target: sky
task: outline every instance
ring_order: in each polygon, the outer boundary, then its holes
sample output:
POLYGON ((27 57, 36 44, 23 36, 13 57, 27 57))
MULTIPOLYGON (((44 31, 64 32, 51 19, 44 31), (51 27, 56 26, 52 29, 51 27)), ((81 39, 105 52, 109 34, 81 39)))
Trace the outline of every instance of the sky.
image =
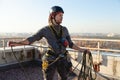
POLYGON ((63 8, 64 12, 62 25, 67 27, 69 31, 69 33, 120 33, 120 0, 0 0, 0 32, 5 32, 10 33, 8 32, 27 33, 32 32, 32 33, 36 32, 43 27, 47 25, 48 25, 48 19, 50 8, 55 5, 60 6, 63 8))

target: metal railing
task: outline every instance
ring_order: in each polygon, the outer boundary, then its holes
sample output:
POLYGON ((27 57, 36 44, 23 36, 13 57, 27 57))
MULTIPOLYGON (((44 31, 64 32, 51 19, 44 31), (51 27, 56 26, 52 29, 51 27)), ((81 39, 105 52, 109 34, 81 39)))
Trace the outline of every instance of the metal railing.
MULTIPOLYGON (((116 42, 120 43, 120 40, 108 39, 93 39, 85 38, 87 39, 83 38, 84 39, 80 38, 72 38, 72 41, 76 42, 74 41, 80 41, 80 42, 84 41, 97 42, 97 47, 86 47, 88 46, 84 47, 83 47, 79 45, 79 47, 86 48, 91 49, 89 50, 94 50, 98 51, 99 54, 99 51, 104 51, 117 52, 119 53, 120 51, 119 49, 110 49, 106 48, 108 49, 104 48, 100 48, 100 43, 103 42, 108 42, 106 41, 111 42, 116 42)), ((12 38, 0 38, 0 42, 2 42, 0 46, 1 48, 2 46, 5 50, 5 47, 7 47, 9 41, 19 41, 25 39, 25 37, 16 37, 12 38)))
MULTIPOLYGON (((76 42, 77 41, 81 42, 86 41, 87 43, 87 41, 91 42, 95 42, 98 44, 96 46, 98 47, 86 47, 88 46, 84 47, 86 46, 83 47, 79 45, 78 46, 82 48, 86 48, 91 50, 92 51, 97 51, 97 55, 99 59, 101 54, 100 52, 102 52, 100 51, 107 52, 120 53, 120 50, 116 49, 109 49, 101 48, 100 46, 101 42, 106 42, 107 41, 111 43, 112 42, 116 42, 120 43, 120 40, 104 39, 93 39, 85 38, 87 39, 83 38, 84 39, 80 38, 72 38, 72 41, 76 42)), ((2 43, 2 47, 1 45, 0 47, 3 48, 4 52, 5 52, 5 48, 7 47, 7 43, 10 41, 18 41, 23 40, 26 38, 24 37, 16 37, 12 38, 2 38, 0 39, 2 43)), ((72 50, 68 50, 71 51, 76 51, 74 50, 70 49, 72 50)), ((5 58, 5 53, 4 54, 3 58, 4 56, 5 58)), ((76 56, 76 54, 73 55, 76 56)), ((45 41, 45 40, 44 39, 44 41, 45 41)), ((40 41, 39 40, 39 42, 40 42, 40 41)), ((41 45, 41 47, 42 47, 42 46, 41 45)), ((44 49, 44 46, 43 47, 44 49)))
POLYGON ((97 44, 97 48, 87 47, 88 48, 92 50, 106 51, 120 52, 120 50, 119 50, 112 48, 113 49, 100 48, 100 43, 103 42, 109 42, 107 43, 112 42, 116 42, 120 44, 120 40, 108 39, 93 39, 85 38, 87 39, 82 38, 84 39, 80 38, 72 38, 73 41, 86 41, 95 42, 96 40, 97 44))
MULTIPOLYGON (((88 48, 88 49, 97 51, 98 56, 100 56, 101 55, 100 51, 104 51, 107 52, 105 51, 111 52, 115 52, 120 53, 120 50, 114 49, 105 49, 100 47, 101 42, 107 42, 105 41, 112 42, 118 42, 119 44, 120 40, 116 40, 106 39, 85 39, 77 38, 73 38, 71 39, 75 42, 76 41, 82 41, 80 42, 85 41, 95 42, 93 41, 97 42, 97 47, 96 48, 94 47, 81 47, 84 48, 88 48)), ((26 39, 24 38, 2 38, 0 39, 3 45, 0 47, 4 49, 5 52, 6 45, 8 41, 16 41, 26 39)), ((76 50, 70 49, 67 50, 77 53, 76 52, 76 50)), ((4 52, 4 54, 4 59, 6 56, 4 52)), ((41 46, 41 48, 44 48, 44 46, 41 46)), ((75 54, 74 54, 75 56, 77 55, 75 54)), ((99 58, 100 57, 98 57, 98 58, 99 58)))

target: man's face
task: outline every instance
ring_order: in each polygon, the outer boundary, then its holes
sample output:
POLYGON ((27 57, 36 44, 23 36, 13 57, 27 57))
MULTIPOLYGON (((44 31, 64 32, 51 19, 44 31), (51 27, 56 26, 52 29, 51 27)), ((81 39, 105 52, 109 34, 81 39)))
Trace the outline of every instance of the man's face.
POLYGON ((63 15, 62 11, 61 13, 60 11, 55 17, 56 23, 58 24, 62 23, 63 15))

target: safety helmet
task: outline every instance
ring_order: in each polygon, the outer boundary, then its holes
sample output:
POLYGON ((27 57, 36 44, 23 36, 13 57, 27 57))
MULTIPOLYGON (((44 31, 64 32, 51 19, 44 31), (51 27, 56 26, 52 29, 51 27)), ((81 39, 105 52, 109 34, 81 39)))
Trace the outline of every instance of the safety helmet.
POLYGON ((64 13, 63 9, 59 6, 53 6, 50 11, 50 13, 53 13, 60 12, 64 13))
POLYGON ((59 6, 55 6, 51 7, 51 8, 48 20, 49 24, 51 24, 52 23, 53 25, 53 20, 55 20, 55 16, 60 12, 64 13, 63 9, 59 6))

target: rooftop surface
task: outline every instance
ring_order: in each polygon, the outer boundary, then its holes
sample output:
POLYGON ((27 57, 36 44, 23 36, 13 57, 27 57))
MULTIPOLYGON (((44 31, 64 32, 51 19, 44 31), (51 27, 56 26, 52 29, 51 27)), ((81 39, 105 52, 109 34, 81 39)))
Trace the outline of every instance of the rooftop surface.
MULTIPOLYGON (((13 66, 11 66, 11 69, 9 65, 8 68, 0 70, 0 80, 47 80, 45 79, 44 78, 43 72, 40 65, 32 64, 28 64, 30 65, 25 66, 24 65, 22 69, 18 64, 15 68, 13 64, 13 66)), ((97 75, 97 76, 96 80, 114 80, 116 79, 111 79, 106 77, 100 76, 102 75, 97 75)), ((57 73, 55 73, 54 80, 60 80, 60 78, 59 78, 57 73)), ((72 77, 70 75, 68 80, 77 80, 77 78, 72 79, 74 78, 72 77)))

